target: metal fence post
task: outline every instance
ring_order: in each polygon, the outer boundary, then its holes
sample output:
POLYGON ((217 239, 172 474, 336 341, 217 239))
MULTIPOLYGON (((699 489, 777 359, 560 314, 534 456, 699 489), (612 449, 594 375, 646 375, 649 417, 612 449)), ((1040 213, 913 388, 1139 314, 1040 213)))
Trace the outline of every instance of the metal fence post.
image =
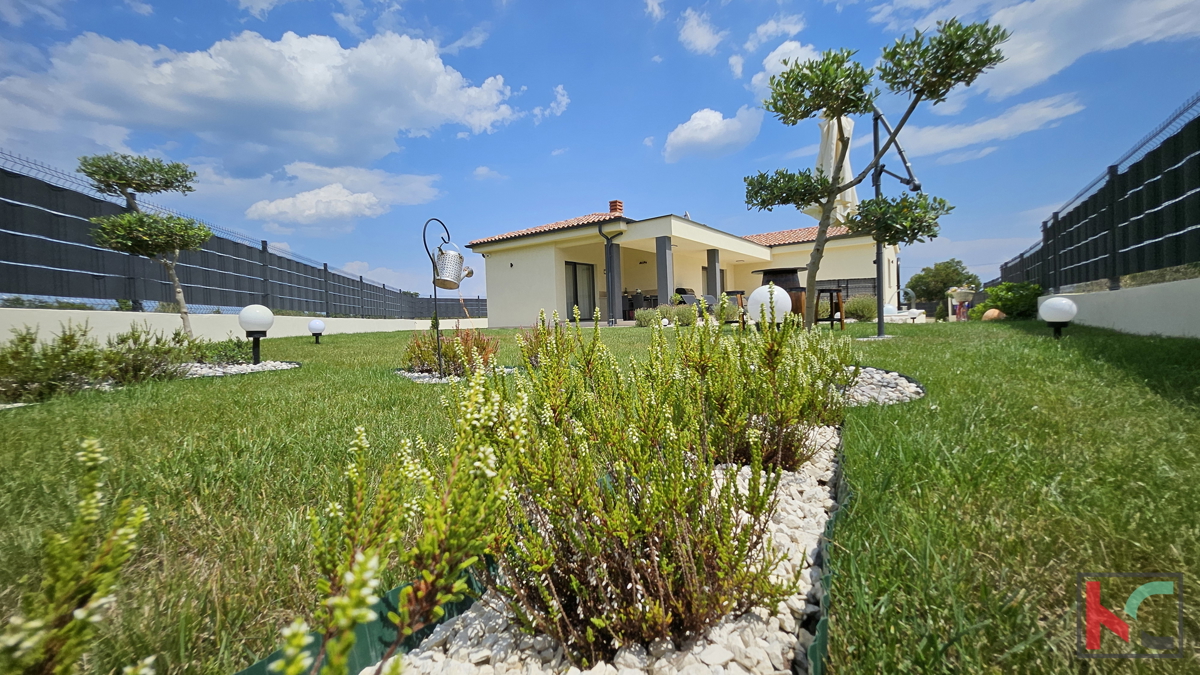
POLYGON ((1119 173, 1117 165, 1108 166, 1108 180, 1105 188, 1108 198, 1108 250, 1107 254, 1108 262, 1107 268, 1108 274, 1109 290, 1120 290, 1120 273, 1118 237, 1118 230, 1119 222, 1117 212, 1117 206, 1119 199, 1117 182, 1119 173))
POLYGON ((366 316, 364 306, 364 283, 363 276, 360 274, 358 288, 358 315, 362 317, 366 316))
POLYGON ((268 240, 261 240, 261 263, 262 267, 261 276, 261 304, 270 308, 270 271, 268 245, 268 240))
POLYGON ((330 275, 329 270, 328 263, 323 263, 323 290, 325 310, 325 314, 327 318, 331 316, 331 303, 329 287, 329 279, 330 275))
POLYGON ((1055 211, 1052 215, 1050 229, 1049 231, 1051 248, 1049 253, 1051 271, 1053 278, 1051 287, 1053 293, 1060 293, 1062 284, 1061 276, 1060 244, 1058 240, 1059 234, 1059 213, 1055 211))

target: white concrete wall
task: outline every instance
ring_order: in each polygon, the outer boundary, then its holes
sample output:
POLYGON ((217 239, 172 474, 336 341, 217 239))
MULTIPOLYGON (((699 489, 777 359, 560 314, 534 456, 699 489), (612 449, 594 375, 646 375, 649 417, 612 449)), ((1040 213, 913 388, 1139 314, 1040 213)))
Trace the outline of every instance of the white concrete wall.
MULTIPOLYGON (((91 335, 103 343, 109 336, 128 331, 132 323, 148 324, 152 330, 170 333, 183 325, 178 314, 74 310, 30 309, 0 308, 0 341, 10 339, 12 329, 27 326, 39 329, 39 339, 47 340, 60 331, 61 326, 69 321, 74 324, 87 324, 91 335)), ((326 324, 325 335, 356 333, 424 330, 429 328, 429 320, 392 319, 321 318, 326 324)), ((191 314, 192 329, 197 336, 220 341, 234 335, 245 337, 234 314, 191 314)), ((308 323, 315 317, 277 316, 268 337, 284 337, 308 335, 308 323)), ((488 319, 459 320, 462 327, 488 328, 488 319)), ((443 320, 443 327, 453 327, 455 320, 443 320)))
MULTIPOLYGON (((1200 278, 1111 291, 1101 291, 1090 293, 1062 294, 1076 304, 1078 311, 1073 323, 1090 326, 1108 328, 1131 334, 1200 338, 1200 278)), ((1039 299, 1039 305, 1050 296, 1044 296, 1039 299)))
MULTIPOLYGON (((530 326, 536 322, 541 309, 545 308, 548 316, 556 309, 562 315, 565 311, 565 259, 553 242, 536 245, 510 248, 488 253, 485 261, 489 322, 491 327, 507 327, 530 326)), ((597 276, 601 278, 601 264, 597 269, 597 276)), ((601 248, 601 262, 604 255, 601 248)))

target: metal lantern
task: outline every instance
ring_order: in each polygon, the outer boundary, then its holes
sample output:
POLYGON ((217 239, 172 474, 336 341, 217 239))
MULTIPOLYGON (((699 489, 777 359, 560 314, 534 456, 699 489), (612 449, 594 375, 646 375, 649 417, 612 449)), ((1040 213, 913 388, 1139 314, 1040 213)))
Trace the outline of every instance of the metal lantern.
POLYGON ((463 278, 464 258, 456 245, 450 242, 444 242, 442 246, 438 246, 435 264, 435 272, 434 285, 440 288, 451 290, 459 288, 460 283, 463 278), (455 250, 448 251, 444 250, 443 246, 452 246, 455 250))

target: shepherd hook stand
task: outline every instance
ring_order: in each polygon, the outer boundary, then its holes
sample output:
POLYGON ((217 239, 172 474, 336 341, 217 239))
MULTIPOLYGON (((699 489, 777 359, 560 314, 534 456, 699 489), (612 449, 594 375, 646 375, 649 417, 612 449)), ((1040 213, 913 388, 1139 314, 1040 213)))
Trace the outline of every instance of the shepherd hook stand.
MULTIPOLYGON (((435 222, 443 229, 445 236, 441 237, 441 243, 436 248, 440 250, 441 245, 449 244, 451 236, 446 225, 440 219, 430 218, 424 225, 422 234, 423 244, 431 262, 433 277, 436 281, 438 273, 436 258, 428 247, 427 232, 430 223, 435 222)), ((445 378, 443 362, 440 326, 440 320, 438 315, 437 294, 438 285, 433 283, 433 324, 435 329, 439 376, 441 378, 445 378)))

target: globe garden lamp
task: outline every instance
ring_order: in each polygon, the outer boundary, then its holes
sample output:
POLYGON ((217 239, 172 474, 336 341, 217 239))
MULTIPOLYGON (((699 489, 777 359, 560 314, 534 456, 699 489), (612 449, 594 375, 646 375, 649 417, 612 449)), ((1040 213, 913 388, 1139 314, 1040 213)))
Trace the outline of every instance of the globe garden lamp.
POLYGON ((1061 339, 1062 328, 1066 327, 1075 316, 1077 312, 1077 305, 1067 297, 1051 297, 1042 303, 1038 311, 1040 318, 1046 322, 1049 327, 1053 328, 1055 339, 1061 339))
POLYGON ((777 323, 782 322, 784 318, 792 309, 792 303, 789 294, 781 288, 771 284, 758 287, 750 295, 746 305, 746 311, 751 319, 758 320, 763 317, 769 321, 774 307, 774 316, 777 323))
POLYGON ((253 363, 256 365, 260 363, 260 339, 267 336, 267 331, 273 326, 274 316, 270 309, 262 305, 255 304, 247 306, 240 311, 238 317, 239 324, 246 333, 246 337, 252 340, 253 363))
POLYGON ((315 319, 309 322, 308 329, 315 339, 315 344, 320 344, 320 338, 325 329, 325 325, 323 321, 318 319, 315 319))

